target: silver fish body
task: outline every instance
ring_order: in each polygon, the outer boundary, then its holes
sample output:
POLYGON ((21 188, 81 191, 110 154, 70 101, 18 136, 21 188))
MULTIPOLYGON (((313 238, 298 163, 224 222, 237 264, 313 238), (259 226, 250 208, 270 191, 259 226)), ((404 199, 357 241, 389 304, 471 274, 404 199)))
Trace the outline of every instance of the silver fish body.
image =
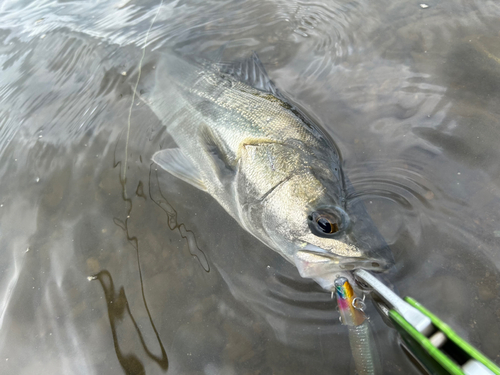
POLYGON ((330 273, 354 268, 385 269, 392 259, 387 249, 373 249, 365 240, 362 247, 357 243, 352 220, 346 210, 346 181, 342 172, 340 155, 333 141, 312 121, 285 98, 269 79, 260 61, 256 55, 242 62, 231 64, 188 61, 172 54, 165 54, 159 59, 154 76, 141 83, 141 96, 167 128, 179 148, 162 150, 153 156, 153 160, 165 170, 206 192, 216 199, 243 228, 297 266, 302 276, 317 278, 330 273))

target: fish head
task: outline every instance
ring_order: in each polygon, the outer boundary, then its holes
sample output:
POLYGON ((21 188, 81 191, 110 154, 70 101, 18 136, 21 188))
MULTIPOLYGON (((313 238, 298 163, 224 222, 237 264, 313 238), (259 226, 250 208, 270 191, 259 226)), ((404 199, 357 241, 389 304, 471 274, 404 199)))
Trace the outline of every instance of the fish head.
POLYGON ((330 190, 321 179, 316 178, 311 173, 295 175, 273 191, 263 204, 263 225, 276 250, 282 253, 295 264, 301 276, 315 278, 332 273, 350 271, 360 268, 376 271, 387 270, 393 263, 392 253, 371 220, 365 208, 357 202, 355 206, 345 205, 336 185, 330 190))

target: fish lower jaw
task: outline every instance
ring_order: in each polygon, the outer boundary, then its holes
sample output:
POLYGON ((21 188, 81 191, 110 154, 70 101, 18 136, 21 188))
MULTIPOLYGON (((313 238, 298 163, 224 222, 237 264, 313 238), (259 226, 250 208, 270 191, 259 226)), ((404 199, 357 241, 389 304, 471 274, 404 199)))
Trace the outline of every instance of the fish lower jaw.
POLYGON ((322 251, 318 251, 314 245, 310 246, 308 244, 304 249, 297 251, 294 257, 294 262, 301 276, 315 279, 319 277, 326 278, 331 278, 331 274, 336 274, 340 272, 349 272, 358 269, 363 269, 380 272, 386 268, 383 262, 374 258, 360 257, 345 257, 336 255, 319 248, 322 251))

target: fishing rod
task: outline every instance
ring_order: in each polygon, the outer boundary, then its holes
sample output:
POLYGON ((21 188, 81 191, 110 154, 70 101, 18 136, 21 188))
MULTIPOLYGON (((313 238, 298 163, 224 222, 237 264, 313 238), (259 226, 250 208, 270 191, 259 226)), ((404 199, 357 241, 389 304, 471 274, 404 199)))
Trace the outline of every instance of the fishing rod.
MULTIPOLYGON (((356 282, 363 292, 369 293, 377 309, 386 323, 397 330, 403 341, 402 345, 405 350, 419 365, 421 369, 432 375, 500 375, 500 368, 482 353, 464 340, 444 322, 411 297, 401 298, 367 270, 357 270, 353 272, 356 282)), ((358 375, 373 375, 379 373, 377 369, 378 359, 364 311, 364 302, 355 295, 352 287, 347 279, 339 276, 335 281, 335 290, 343 324, 349 325, 349 333, 350 343, 358 375)))

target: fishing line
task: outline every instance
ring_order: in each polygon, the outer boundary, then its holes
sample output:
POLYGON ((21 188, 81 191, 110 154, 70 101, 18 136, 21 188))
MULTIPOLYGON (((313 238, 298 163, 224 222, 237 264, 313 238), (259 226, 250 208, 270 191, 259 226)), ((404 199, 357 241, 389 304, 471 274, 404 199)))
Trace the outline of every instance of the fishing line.
POLYGON ((125 150, 125 156, 123 174, 123 181, 126 182, 126 178, 128 155, 128 151, 129 139, 131 123, 131 115, 138 85, 140 80, 142 68, 142 63, 144 59, 148 38, 153 25, 156 19, 163 4, 163 0, 161 0, 160 4, 147 32, 145 37, 143 50, 141 58, 139 62, 138 76, 133 92, 131 104, 129 110, 127 126, 127 132, 125 150))

